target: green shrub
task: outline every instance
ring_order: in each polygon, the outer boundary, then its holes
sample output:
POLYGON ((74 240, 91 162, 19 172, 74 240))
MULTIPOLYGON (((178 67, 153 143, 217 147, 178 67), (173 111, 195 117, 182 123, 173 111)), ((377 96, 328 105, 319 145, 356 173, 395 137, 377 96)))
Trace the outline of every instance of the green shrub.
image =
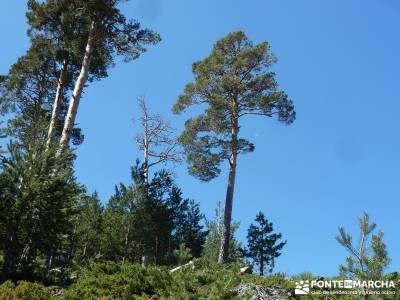
POLYGON ((166 270, 150 267, 144 268, 137 265, 126 264, 122 265, 113 263, 104 263, 95 265, 74 284, 65 293, 64 298, 69 300, 78 299, 147 299, 160 299, 171 284, 172 278, 166 270))
POLYGON ((179 300, 188 299, 238 299, 231 290, 240 283, 239 268, 235 265, 221 265, 202 260, 197 260, 195 264, 195 269, 187 268, 181 271, 174 272, 172 275, 173 279, 173 284, 168 292, 168 297, 179 300))
POLYGON ((120 265, 112 263, 108 263, 93 265, 90 270, 81 276, 74 285, 68 288, 63 297, 65 300, 90 299, 100 299, 104 300, 119 299, 162 299, 187 300, 194 299, 236 299, 234 293, 230 290, 240 283, 241 278, 238 274, 238 267, 230 265, 207 264, 203 265, 202 262, 197 262, 195 271, 188 267, 183 270, 172 273, 165 269, 150 267, 144 268, 137 265, 120 265))
POLYGON ((5 281, 0 287, 0 300, 47 300, 54 299, 51 294, 49 290, 37 283, 33 283, 24 281, 21 281, 16 285, 10 281, 5 281))

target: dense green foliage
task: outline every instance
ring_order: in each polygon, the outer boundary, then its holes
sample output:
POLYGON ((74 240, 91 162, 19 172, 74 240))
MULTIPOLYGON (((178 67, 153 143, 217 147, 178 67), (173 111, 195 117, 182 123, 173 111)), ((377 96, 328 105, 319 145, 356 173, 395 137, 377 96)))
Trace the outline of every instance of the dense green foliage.
POLYGON ((174 264, 173 250, 178 249, 181 244, 185 244, 191 251, 193 256, 199 256, 205 238, 205 234, 200 223, 202 219, 202 215, 199 210, 198 204, 187 199, 183 199, 181 190, 175 184, 171 175, 167 171, 162 171, 156 174, 149 184, 145 184, 143 174, 138 164, 132 170, 132 185, 126 186, 122 184, 116 189, 115 195, 111 197, 104 211, 104 232, 105 236, 104 249, 104 255, 106 259, 123 262, 132 262, 150 264, 174 264))
POLYGON ((53 299, 51 291, 47 289, 40 284, 23 281, 18 282, 18 284, 15 284, 10 281, 7 281, 0 285, 0 300, 48 300, 53 299))
POLYGON ((4 278, 35 278, 46 280, 50 270, 60 266, 68 257, 66 250, 67 236, 72 232, 72 216, 80 193, 83 189, 75 182, 71 165, 71 155, 66 153, 56 157, 52 148, 44 152, 45 147, 44 143, 26 142, 23 149, 12 142, 9 146, 9 154, 1 158, 0 172, 0 253, 2 253, 4 262, 1 268, 4 278))
POLYGON ((203 265, 200 261, 195 265, 199 270, 193 270, 189 268, 179 272, 171 273, 164 269, 150 267, 144 268, 140 266, 136 265, 103 264, 95 266, 88 272, 75 284, 70 287, 65 295, 65 299, 97 299, 103 297, 110 299, 233 299, 235 294, 229 290, 239 283, 240 279, 237 273, 237 268, 224 267, 213 265, 203 265))
POLYGON ((74 251, 74 260, 79 265, 86 265, 93 260, 100 259, 102 246, 104 242, 103 234, 104 226, 104 217, 103 212, 104 210, 96 193, 92 194, 94 195, 88 196, 84 195, 81 197, 77 213, 74 217, 74 228, 73 233, 71 236, 71 241, 74 251))
POLYGON ((178 272, 172 273, 163 268, 149 267, 144 268, 139 265, 107 263, 92 265, 79 279, 66 290, 61 291, 56 288, 45 288, 39 284, 20 282, 16 287, 9 281, 0 286, 0 299, 63 299, 68 300, 77 299, 184 299, 244 299, 232 290, 241 282, 252 282, 269 286, 279 284, 287 288, 293 286, 281 276, 266 278, 257 278, 249 275, 243 276, 238 275, 238 267, 234 265, 227 265, 223 266, 199 260, 195 264, 195 269, 187 268, 178 272))
MULTIPOLYGON (((252 297, 251 291, 245 295, 239 296, 235 289, 240 283, 273 288, 279 287, 284 289, 287 299, 300 299, 294 294, 295 282, 301 280, 310 280, 317 278, 310 273, 306 273, 291 277, 280 274, 266 276, 238 275, 238 265, 229 265, 211 264, 207 261, 197 260, 193 269, 188 268, 172 273, 162 267, 144 267, 137 265, 127 264, 105 263, 92 265, 78 278, 76 282, 66 289, 51 287, 46 288, 39 284, 22 281, 17 284, 8 281, 0 285, 0 300, 57 299, 61 300, 86 299, 118 300, 127 299, 194 299, 239 299, 246 300, 252 297)), ((387 296, 369 296, 370 300, 399 299, 398 294, 387 296)), ((361 296, 337 295, 331 299, 349 300, 358 300, 361 296)), ((327 298, 323 295, 302 295, 301 299, 308 300, 315 299, 322 300, 327 298)), ((398 293, 399 276, 395 272, 384 277, 397 283, 396 288, 398 293)), ((324 279, 338 279, 338 277, 324 279)))
POLYGON ((81 277, 77 283, 73 284, 65 295, 64 299, 99 299, 103 298, 110 299, 135 299, 134 296, 156 296, 160 297, 171 283, 171 278, 168 273, 155 268, 144 268, 136 265, 120 264, 102 264, 93 266, 88 272, 81 277))

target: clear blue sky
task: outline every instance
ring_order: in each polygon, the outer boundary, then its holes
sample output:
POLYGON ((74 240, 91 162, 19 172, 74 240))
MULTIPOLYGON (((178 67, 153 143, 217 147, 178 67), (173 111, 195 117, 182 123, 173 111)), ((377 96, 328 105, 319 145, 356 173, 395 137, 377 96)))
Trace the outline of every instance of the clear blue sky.
MULTIPOLYGON (((118 63, 108 78, 90 85, 86 90, 78 115, 77 121, 85 134, 85 142, 77 150, 76 172, 78 179, 91 191, 97 190, 104 202, 112 194, 114 184, 120 182, 129 183, 130 166, 140 154, 133 141, 139 129, 131 120, 139 115, 135 98, 144 95, 153 110, 171 120, 172 124, 180 130, 188 115, 174 116, 169 110, 186 83, 192 80, 191 63, 208 55, 214 42, 231 31, 244 30, 254 42, 268 41, 279 62, 274 68, 281 86, 295 102, 298 118, 292 126, 285 126, 272 119, 248 119, 243 125, 243 134, 256 144, 256 152, 240 157, 233 211, 234 219, 242 222, 237 236, 244 241, 247 228, 259 210, 263 211, 288 241, 283 254, 277 261, 276 270, 294 274, 307 271, 323 275, 337 274, 337 266, 344 261, 345 253, 334 239, 339 225, 343 225, 356 235, 357 218, 366 210, 385 233, 385 237, 392 260, 391 270, 400 270, 399 202, 400 158, 399 83, 400 57, 400 2, 393 0, 297 0, 218 0, 189 1, 185 0, 136 0, 123 5, 126 15, 139 19, 143 24, 160 32, 163 42, 152 48, 138 60, 128 64, 118 63)), ((28 47, 24 14, 26 1, 5 0, 0 2, 0 34, 1 42, 0 73, 5 73, 9 67, 28 47)), ((196 199, 207 216, 211 216, 217 201, 225 199, 226 171, 218 179, 206 184, 188 176, 184 165, 175 169, 178 182, 185 196, 196 199)))

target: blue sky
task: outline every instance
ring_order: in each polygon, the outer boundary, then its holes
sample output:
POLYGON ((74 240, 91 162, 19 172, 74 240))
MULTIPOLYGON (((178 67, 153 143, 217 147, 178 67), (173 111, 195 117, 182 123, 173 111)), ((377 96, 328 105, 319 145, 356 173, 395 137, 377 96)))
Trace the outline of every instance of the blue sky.
MULTIPOLYGON (((189 1, 185 0, 135 0, 122 5, 126 15, 140 20, 142 24, 159 32, 164 40, 159 45, 152 47, 138 60, 128 64, 120 62, 110 72, 109 78, 92 84, 87 88, 76 120, 85 133, 85 142, 77 149, 76 173, 79 180, 91 191, 97 190, 104 202, 112 194, 114 185, 119 182, 129 183, 130 166, 140 154, 133 140, 140 128, 131 120, 139 115, 136 98, 144 95, 153 111, 167 117, 179 131, 188 115, 174 116, 171 112, 171 107, 186 84, 192 80, 191 63, 208 55, 214 42, 231 31, 242 30, 255 42, 268 41, 279 61, 273 69, 281 86, 295 103, 298 118, 292 126, 284 126, 273 119, 251 118, 244 121, 242 134, 256 144, 256 152, 239 157, 233 215, 234 219, 242 222, 237 236, 244 241, 247 229, 258 211, 262 210, 288 242, 274 270, 295 274, 305 271, 323 275, 337 275, 337 266, 344 261, 346 253, 334 239, 339 225, 343 225, 357 237, 357 218, 366 210, 385 233, 389 253, 393 260, 389 270, 400 270, 399 217, 400 144, 399 97, 400 43, 398 31, 400 27, 400 3, 395 0, 297 0, 218 0, 189 1)), ((25 18, 25 1, 5 0, 0 3, 0 35, 2 42, 0 64, 0 73, 6 73, 9 67, 28 47, 25 18)), ((226 172, 210 183, 202 183, 188 175, 184 165, 175 169, 177 180, 185 196, 198 200, 205 215, 211 217, 217 202, 225 200, 226 172)))

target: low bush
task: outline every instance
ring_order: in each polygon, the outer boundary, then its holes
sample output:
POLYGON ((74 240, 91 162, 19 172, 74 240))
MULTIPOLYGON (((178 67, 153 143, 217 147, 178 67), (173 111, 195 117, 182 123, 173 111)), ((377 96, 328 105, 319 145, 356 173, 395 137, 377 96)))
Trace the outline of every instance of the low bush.
POLYGON ((54 299, 50 291, 40 284, 23 281, 18 282, 16 285, 10 281, 7 281, 0 285, 0 300, 47 300, 54 299))
POLYGON ((104 300, 119 299, 190 299, 235 299, 235 293, 231 291, 241 280, 236 266, 221 266, 217 264, 211 265, 198 261, 194 271, 189 267, 173 273, 166 269, 162 268, 149 267, 145 268, 138 265, 106 263, 94 265, 85 273, 71 286, 67 289, 62 298, 66 300, 89 299, 100 299, 104 300))
POLYGON ((240 283, 239 267, 235 265, 225 265, 213 264, 199 260, 195 263, 195 269, 187 268, 181 271, 178 271, 172 274, 173 280, 173 284, 170 288, 168 295, 171 299, 238 299, 232 289, 240 283))
POLYGON ((160 299, 171 284, 172 278, 166 270, 157 268, 149 267, 145 268, 137 265, 125 264, 124 265, 112 263, 104 263, 94 265, 65 292, 64 299, 68 300, 93 299, 160 299))
MULTIPOLYGON (((310 280, 317 278, 310 273, 303 273, 297 276, 288 277, 284 274, 277 274, 266 276, 248 275, 239 275, 239 265, 235 264, 221 265, 200 259, 194 261, 194 263, 172 273, 167 268, 149 267, 143 267, 138 265, 109 263, 93 264, 89 269, 80 271, 75 283, 64 289, 56 287, 45 287, 39 284, 22 281, 15 284, 9 280, 0 285, 0 300, 78 300, 85 299, 92 300, 164 300, 168 299, 179 300, 211 299, 222 300, 249 299, 254 295, 252 290, 258 289, 261 285, 265 291, 271 292, 283 291, 288 299, 300 299, 294 294, 295 282, 310 280), (241 293, 243 287, 251 287, 245 294, 241 293), (292 294, 287 296, 286 292, 292 294)), ((387 296, 383 295, 370 297, 371 300, 380 299, 398 299, 400 282, 398 273, 390 273, 384 279, 395 281, 396 289, 396 294, 387 296)), ((323 294, 317 295, 312 294, 300 296, 305 300, 312 300, 325 299, 323 294)), ((360 296, 340 295, 335 295, 335 299, 350 300, 360 299, 360 296)), ((332 277, 325 280, 340 278, 332 277)))

